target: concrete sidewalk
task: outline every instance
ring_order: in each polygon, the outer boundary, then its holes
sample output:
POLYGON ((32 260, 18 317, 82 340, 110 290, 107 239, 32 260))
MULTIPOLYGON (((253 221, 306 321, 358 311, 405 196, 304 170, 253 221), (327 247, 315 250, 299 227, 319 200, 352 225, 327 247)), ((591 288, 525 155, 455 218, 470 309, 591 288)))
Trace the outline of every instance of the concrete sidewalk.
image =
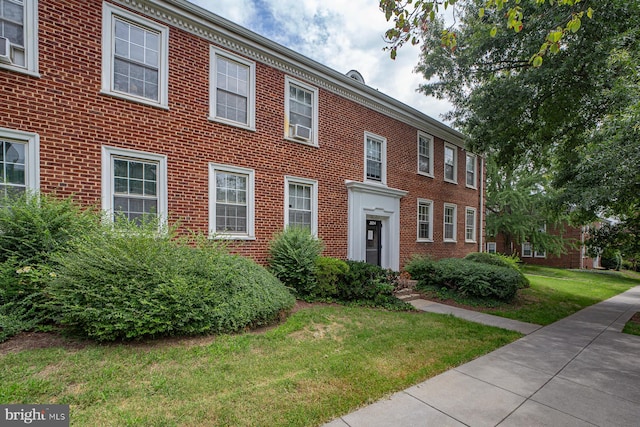
POLYGON ((525 337, 484 356, 331 422, 326 427, 422 426, 640 426, 640 337, 620 333, 624 325, 634 313, 640 311, 640 286, 583 310, 551 325, 537 329, 525 337))

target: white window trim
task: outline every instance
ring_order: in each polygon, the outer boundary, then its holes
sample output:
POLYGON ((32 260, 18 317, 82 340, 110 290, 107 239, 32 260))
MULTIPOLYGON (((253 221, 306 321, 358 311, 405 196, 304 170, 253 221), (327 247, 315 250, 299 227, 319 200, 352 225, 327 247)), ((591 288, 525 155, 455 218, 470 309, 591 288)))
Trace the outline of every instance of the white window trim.
POLYGON ((417 223, 417 242, 433 242, 433 230, 434 204, 432 200, 417 198, 417 218, 416 216, 417 223), (420 204, 430 204, 429 215, 429 236, 426 238, 420 238, 420 204))
POLYGON ((538 250, 534 250, 534 257, 537 258, 546 258, 546 251, 539 252, 538 250))
POLYGON ((168 109, 168 77, 169 71, 168 58, 169 28, 150 20, 105 2, 103 6, 102 31, 102 82, 101 93, 143 104, 161 108, 168 109), (158 78, 158 101, 132 95, 125 92, 121 92, 113 90, 114 71, 113 57, 115 47, 113 41, 113 33, 116 16, 123 19, 142 26, 147 27, 158 32, 160 39, 159 61, 158 68, 159 73, 158 78))
POLYGON ((533 255, 533 248, 530 242, 523 242, 521 246, 521 256, 524 258, 531 258, 533 255), (529 245, 529 253, 527 256, 525 253, 525 245, 529 245))
POLYGON ((443 211, 443 242, 457 242, 457 205, 455 204, 445 203, 443 211), (446 208, 453 208, 453 238, 446 238, 446 208))
POLYGON ((209 234, 210 238, 232 240, 255 240, 255 171, 251 169, 213 163, 209 163, 209 234), (217 171, 238 174, 247 175, 247 229, 246 233, 221 233, 217 232, 215 227, 216 221, 216 189, 215 174, 217 171))
POLYGON ((467 153, 465 157, 465 184, 467 188, 477 189, 478 174, 477 167, 477 156, 473 154, 469 153, 467 153), (467 175, 468 171, 467 168, 467 164, 468 158, 473 158, 473 172, 474 178, 473 183, 471 186, 467 181, 467 175))
POLYGON ((242 57, 220 49, 210 45, 210 76, 209 80, 210 84, 210 105, 209 120, 255 131, 255 121, 256 77, 256 66, 255 62, 246 59, 242 57), (237 62, 246 66, 249 68, 249 92, 247 96, 247 123, 238 122, 217 116, 216 108, 217 78, 216 58, 218 55, 229 60, 237 62))
POLYGON ((113 222, 114 207, 113 209, 113 179, 114 175, 112 157, 122 157, 134 160, 150 161, 158 163, 157 178, 158 185, 157 204, 157 213, 161 227, 166 224, 168 216, 167 161, 167 157, 164 155, 134 150, 125 149, 107 146, 102 146, 102 210, 107 213, 106 217, 113 222))
POLYGON ((298 184, 311 186, 312 190, 311 197, 312 210, 311 221, 311 234, 317 237, 318 231, 318 182, 315 180, 290 176, 285 176, 284 191, 284 223, 286 228, 289 224, 289 184, 298 184))
POLYGON ((25 172, 25 187, 29 190, 38 191, 40 187, 40 142, 39 135, 35 133, 27 132, 4 128, 0 128, 0 138, 25 144, 25 165, 27 170, 25 172))
POLYGON ((385 137, 378 135, 365 131, 364 134, 363 148, 364 166, 364 175, 363 182, 373 183, 381 185, 387 185, 387 140, 385 137), (374 180, 367 178, 367 139, 372 139, 381 142, 381 164, 381 180, 379 181, 374 180))
POLYGON ((457 184, 458 168, 458 151, 456 146, 451 144, 445 143, 444 145, 445 149, 449 148, 453 150, 453 158, 454 162, 453 167, 453 180, 446 178, 446 155, 445 157, 446 150, 443 150, 443 178, 445 182, 457 184))
POLYGON ((319 147, 318 138, 318 121, 319 114, 318 110, 319 102, 319 92, 318 88, 309 85, 289 76, 285 76, 285 108, 284 139, 289 141, 319 147), (297 139, 289 135, 289 127, 290 105, 289 99, 290 87, 292 84, 313 93, 313 102, 311 139, 307 142, 297 139))
POLYGON ((39 55, 38 50, 38 0, 25 0, 23 4, 24 9, 24 38, 25 62, 24 66, 13 64, 0 63, 0 69, 6 69, 29 75, 36 77, 40 77, 38 59, 39 55))
POLYGON ((468 243, 476 243, 477 235, 477 229, 476 225, 477 219, 477 210, 474 208, 470 207, 466 207, 465 210, 465 242, 468 243), (467 230, 469 227, 468 218, 467 216, 469 212, 473 212, 473 234, 472 239, 467 239, 467 230))
POLYGON ((497 246, 496 242, 487 242, 486 245, 486 252, 489 253, 497 253, 497 246))
POLYGON ((417 146, 417 173, 420 175, 429 177, 433 178, 434 176, 433 172, 434 168, 433 164, 434 164, 433 156, 434 152, 434 138, 433 136, 420 131, 418 131, 417 146), (426 139, 428 141, 429 153, 429 173, 426 173, 420 170, 420 138, 426 139))

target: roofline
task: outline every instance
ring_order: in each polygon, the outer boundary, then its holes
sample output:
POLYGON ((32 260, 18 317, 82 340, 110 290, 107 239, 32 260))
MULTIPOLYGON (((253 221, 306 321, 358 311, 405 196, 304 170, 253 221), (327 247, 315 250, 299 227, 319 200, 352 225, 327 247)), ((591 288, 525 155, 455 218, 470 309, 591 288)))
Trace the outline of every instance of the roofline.
POLYGON ((171 24, 185 27, 185 23, 176 21, 165 16, 155 16, 142 7, 143 2, 171 12, 175 15, 193 19, 200 24, 237 42, 284 62, 300 68, 338 86, 342 89, 373 100, 393 112, 393 116, 418 129, 431 134, 449 142, 464 148, 465 135, 458 131, 408 105, 371 87, 354 80, 346 75, 275 42, 231 21, 192 3, 186 0, 112 0, 116 2, 135 9, 141 9, 149 15, 167 21, 171 24))

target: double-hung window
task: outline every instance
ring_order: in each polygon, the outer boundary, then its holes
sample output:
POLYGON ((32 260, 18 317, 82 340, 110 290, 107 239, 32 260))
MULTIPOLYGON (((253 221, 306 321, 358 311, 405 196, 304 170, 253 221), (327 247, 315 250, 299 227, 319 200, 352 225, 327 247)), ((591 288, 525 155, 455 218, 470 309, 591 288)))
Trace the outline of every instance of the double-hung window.
POLYGON ((318 89, 286 76, 285 81, 285 138, 313 145, 318 145, 318 89))
POLYGON ((386 184, 386 139, 382 137, 368 133, 365 133, 365 180, 386 184))
POLYGON ((0 0, 0 68, 8 68, 20 72, 37 75, 38 69, 37 62, 38 58, 37 45, 37 38, 38 34, 37 25, 38 0, 0 0))
POLYGON ((285 225, 305 228, 309 230, 313 235, 317 235, 317 218, 318 214, 317 207, 317 201, 318 197, 317 188, 317 181, 301 178, 287 176, 285 179, 285 225))
POLYGON ((444 148, 444 180, 453 183, 457 183, 457 148, 454 146, 445 143, 444 148))
POLYGON ((255 129, 255 63, 233 54, 223 51, 212 46, 210 50, 211 62, 210 67, 211 71, 210 82, 211 86, 210 101, 210 119, 250 129, 255 129))
POLYGON ((532 257, 532 246, 530 242, 524 242, 523 244, 522 242, 521 255, 523 257, 532 257))
POLYGON ((417 237, 417 242, 429 242, 433 241, 433 231, 432 227, 433 221, 433 202, 429 200, 418 199, 418 207, 417 218, 418 222, 417 237))
POLYGON ((140 222, 151 217, 159 217, 162 222, 167 218, 167 161, 165 156, 151 153, 108 147, 103 147, 103 209, 110 214, 113 220, 120 216, 135 222, 140 222))
POLYGON ((210 227, 210 234, 223 238, 242 239, 254 239, 254 170, 223 165, 210 164, 210 227))
POLYGON ((476 240, 476 209, 474 208, 467 207, 465 211, 465 242, 474 243, 476 240))
POLYGON ((445 242, 456 242, 456 230, 457 226, 456 222, 457 214, 457 206, 454 204, 444 204, 444 223, 443 238, 445 242))
POLYGON ((486 245, 486 250, 488 253, 492 253, 494 254, 497 252, 496 243, 497 242, 487 242, 486 245))
POLYGON ((168 28, 152 21, 106 3, 103 4, 103 53, 102 92, 108 94, 151 105, 168 108, 168 28))
POLYGON ((432 177, 433 175, 433 137, 429 135, 418 132, 418 173, 424 175, 432 177))
POLYGON ((472 188, 476 188, 476 177, 477 159, 475 155, 471 154, 466 154, 466 186, 472 188))
POLYGON ((24 194, 27 189, 36 190, 39 188, 39 138, 37 134, 30 133, 0 128, 0 199, 17 195, 24 194))

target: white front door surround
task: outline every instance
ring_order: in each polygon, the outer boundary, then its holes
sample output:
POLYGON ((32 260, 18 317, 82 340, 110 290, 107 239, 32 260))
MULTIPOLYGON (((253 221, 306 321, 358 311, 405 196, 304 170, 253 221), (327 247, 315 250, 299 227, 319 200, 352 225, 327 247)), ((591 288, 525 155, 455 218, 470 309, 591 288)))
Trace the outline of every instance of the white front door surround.
POLYGON ((381 267, 399 270, 400 248, 400 199, 406 195, 407 191, 391 188, 378 184, 365 183, 347 180, 345 183, 348 190, 348 259, 360 261, 366 261, 366 220, 376 220, 382 222, 381 239, 381 267))

